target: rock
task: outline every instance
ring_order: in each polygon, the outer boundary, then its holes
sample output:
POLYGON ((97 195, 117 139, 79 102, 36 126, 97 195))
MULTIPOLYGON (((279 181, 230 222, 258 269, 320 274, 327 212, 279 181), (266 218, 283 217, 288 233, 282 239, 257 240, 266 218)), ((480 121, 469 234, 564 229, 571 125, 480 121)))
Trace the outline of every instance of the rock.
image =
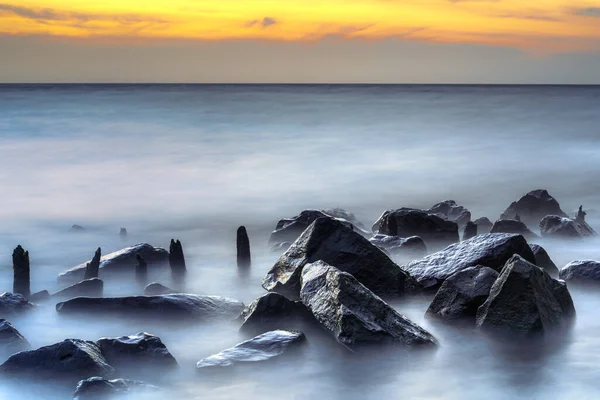
POLYGON ((228 367, 243 363, 253 363, 266 361, 281 356, 292 348, 304 342, 306 337, 302 332, 278 330, 262 334, 250 340, 241 343, 233 347, 199 361, 196 366, 197 370, 201 370, 205 368, 228 367))
POLYGON ((249 267, 251 264, 251 260, 250 245, 248 235, 245 226, 240 226, 237 231, 237 238, 236 242, 237 254, 237 263, 238 267, 249 267))
POLYGON ((583 206, 581 205, 577 211, 575 220, 578 222, 585 222, 585 216, 588 214, 584 211, 583 210, 583 206))
POLYGON ((170 243, 169 256, 169 262, 173 279, 176 282, 182 282, 187 272, 185 260, 181 244, 179 240, 175 241, 173 238, 170 243))
POLYGON ((124 240, 125 239, 127 238, 128 234, 127 229, 125 228, 120 228, 120 232, 119 234, 120 238, 124 240))
POLYGON ((4 319, 0 319, 0 354, 3 359, 6 355, 10 355, 18 352, 23 351, 30 349, 30 345, 28 341, 21 334, 10 322, 4 319))
MULTIPOLYGON (((99 271, 103 278, 124 273, 133 275, 136 262, 136 254, 140 254, 149 264, 158 267, 165 267, 169 254, 165 249, 157 248, 145 243, 130 247, 128 247, 101 257, 99 271)), ((78 282, 84 278, 87 262, 69 269, 58 276, 58 284, 70 284, 78 282)))
POLYGON ((146 261, 142 258, 140 254, 136 254, 136 259, 137 263, 135 267, 135 274, 136 282, 143 287, 147 284, 148 278, 148 269, 146 261))
POLYGON ((263 286, 266 290, 280 293, 291 299, 298 299, 300 288, 300 280, 303 267, 307 264, 319 260, 335 265, 341 270, 354 275, 359 281, 379 295, 386 296, 400 296, 418 291, 418 286, 412 278, 392 261, 381 251, 362 236, 338 221, 330 218, 319 218, 311 224, 294 243, 279 259, 263 279, 263 286))
POLYGON ((580 283, 591 283, 595 284, 600 283, 600 262, 592 260, 577 260, 571 262, 559 271, 559 278, 568 281, 576 281, 580 283))
POLYGON ((302 274, 302 285, 300 295, 301 300, 313 314, 317 321, 333 334, 340 343, 353 350, 358 349, 365 345, 374 344, 385 345, 389 344, 406 346, 430 344, 436 344, 434 337, 423 329, 398 313, 380 298, 363 285, 351 275, 329 265, 322 261, 317 261, 304 267, 302 274))
POLYGON ((555 215, 549 215, 544 217, 540 223, 540 227, 542 236, 547 237, 572 238, 588 237, 597 236, 597 233, 584 221, 578 221, 568 218, 555 215))
POLYGON ((412 260, 413 259, 425 256, 427 252, 427 248, 424 241, 419 236, 414 236, 407 238, 403 238, 396 236, 391 236, 380 234, 376 234, 369 241, 374 245, 387 251, 392 255, 400 258, 412 260))
POLYGON ((101 257, 101 248, 99 247, 96 251, 93 258, 90 262, 86 264, 86 267, 84 275, 85 280, 99 277, 99 272, 101 257))
POLYGON ((482 328, 527 335, 544 332, 566 324, 575 314, 573 303, 564 283, 552 279, 547 272, 522 258, 518 255, 514 255, 506 264, 491 289, 489 297, 477 312, 477 325, 482 328))
POLYGON ((530 247, 534 255, 535 259, 535 264, 548 272, 552 276, 558 276, 559 271, 557 267, 552 260, 544 248, 536 244, 530 244, 530 247))
POLYGON ((97 278, 90 279, 84 280, 74 285, 70 286, 51 295, 52 298, 64 299, 78 297, 82 296, 91 297, 102 297, 104 284, 103 281, 97 278))
POLYGON ((472 317, 474 321, 478 309, 485 301, 489 295, 490 289, 497 278, 499 274, 494 270, 490 268, 482 266, 476 266, 459 271, 446 279, 437 292, 432 302, 427 311, 427 314, 437 316, 446 319, 455 319, 467 317, 472 317))
POLYGON ((240 331, 247 333, 256 334, 276 329, 288 329, 293 330, 302 327, 304 323, 315 321, 308 309, 300 302, 290 300, 277 293, 267 293, 252 302, 242 313, 240 318, 243 322, 240 331))
POLYGON ((512 203, 501 215, 500 219, 508 220, 513 219, 518 214, 524 222, 529 225, 537 225, 542 218, 548 215, 557 215, 563 217, 567 217, 567 215, 562 211, 558 202, 549 194, 547 190, 541 189, 533 190, 522 197, 517 201, 512 203))
POLYGON ((435 205, 426 211, 428 213, 437 215, 447 220, 455 222, 460 226, 464 226, 466 223, 471 221, 471 215, 470 211, 463 207, 458 205, 454 200, 447 200, 442 202, 435 205))
POLYGON ((152 369, 152 370, 159 369, 165 370, 172 369, 178 366, 177 362, 159 337, 145 332, 141 332, 135 335, 125 336, 114 338, 101 338, 97 342, 104 356, 109 363, 117 369, 122 370, 133 368, 138 371, 141 369, 145 370, 152 369))
POLYGON ((350 222, 353 226, 357 228, 361 231, 368 233, 363 223, 358 220, 354 214, 345 210, 341 208, 334 208, 330 209, 325 209, 321 211, 331 217, 344 220, 350 222))
POLYGON ((483 218, 479 218, 473 222, 477 225, 477 228, 478 234, 487 233, 492 229, 493 223, 486 217, 481 217, 483 218))
POLYGON ((14 294, 6 292, 0 295, 0 316, 4 317, 5 316, 28 310, 35 308, 34 304, 30 303, 26 298, 19 294, 14 294))
POLYGON ((70 228, 71 233, 72 232, 76 232, 85 231, 85 228, 82 226, 75 224, 70 228))
POLYGON ((159 295, 170 294, 175 293, 175 291, 159 283, 154 282, 146 286, 144 290, 144 294, 148 296, 154 296, 159 295))
POLYGON ((74 379, 79 380, 91 376, 112 377, 115 372, 113 367, 109 365, 96 342, 77 339, 67 339, 59 343, 34 350, 26 351, 12 355, 0 368, 0 372, 11 374, 28 375, 37 379, 74 379))
POLYGON ((505 220, 501 219, 496 221, 489 233, 507 233, 518 234, 522 235, 527 239, 537 238, 538 236, 527 228, 527 226, 522 222, 518 220, 505 220))
POLYGON ((29 253, 23 249, 19 244, 14 250, 12 255, 14 276, 13 287, 13 293, 23 295, 26 299, 30 294, 30 268, 29 253))
POLYGON ((277 253, 286 251, 292 244, 291 242, 281 242, 283 243, 274 244, 271 248, 271 252, 275 252, 277 253))
POLYGON ((207 320, 219 318, 232 319, 236 318, 244 308, 243 303, 226 297, 210 296, 200 296, 188 294, 172 294, 168 295, 103 298, 92 298, 80 297, 56 304, 56 310, 61 314, 84 313, 100 313, 132 316, 137 317, 153 317, 165 319, 196 320, 207 320))
POLYGON ((470 221, 465 224, 462 241, 470 239, 478 235, 478 225, 475 223, 470 221))
POLYGON ((29 296, 28 300, 32 302, 39 302, 48 300, 50 298, 50 294, 47 290, 44 290, 34 293, 29 296))
POLYGON ((448 246, 446 249, 427 256, 422 259, 408 263, 402 267, 425 288, 436 289, 451 275, 467 268, 482 265, 500 271, 506 262, 515 254, 519 254, 529 261, 535 262, 534 256, 526 240, 521 235, 501 233, 490 233, 480 235, 468 240, 448 246))
POLYGON ((418 236, 422 238, 429 247, 434 247, 445 246, 459 241, 458 226, 455 222, 446 220, 436 215, 420 210, 405 208, 384 212, 380 218, 374 223, 373 232, 386 235, 403 237, 418 236))
POLYGON ((154 392, 158 390, 158 387, 144 383, 139 381, 120 379, 109 380, 101 377, 92 377, 81 381, 77 385, 74 395, 73 400, 104 400, 116 396, 123 395, 140 396, 148 392, 154 392))

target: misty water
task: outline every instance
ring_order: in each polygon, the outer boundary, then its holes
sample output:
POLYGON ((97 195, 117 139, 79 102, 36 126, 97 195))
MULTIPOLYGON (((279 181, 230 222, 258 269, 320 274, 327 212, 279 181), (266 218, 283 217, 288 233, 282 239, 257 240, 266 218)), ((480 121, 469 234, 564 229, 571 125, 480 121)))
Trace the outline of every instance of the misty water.
MULTIPOLYGON (((341 207, 355 214, 368 228, 385 209, 405 207, 426 208, 450 198, 471 210, 474 219, 485 215, 494 221, 511 202, 532 189, 547 188, 569 215, 583 203, 591 226, 600 229, 600 188, 600 87, 456 86, 212 86, 175 85, 139 86, 0 86, 0 292, 12 290, 12 251, 19 243, 31 253, 32 291, 59 289, 55 280, 59 272, 90 259, 98 246, 104 254, 141 242, 167 248, 171 237, 182 240, 188 268, 186 293, 228 296, 248 304, 264 292, 259 283, 280 254, 270 252, 266 242, 278 219, 297 215, 302 209, 341 207), (235 230, 242 224, 248 228, 254 260, 249 276, 239 275, 235 260, 235 230), (68 232, 73 223, 86 227, 85 232, 68 232), (125 242, 119 236, 121 226, 130 232, 125 242)), ((472 328, 452 326, 424 317, 431 295, 408 298, 393 302, 394 308, 435 335, 441 345, 434 351, 422 353, 392 351, 352 354, 316 333, 308 335, 308 345, 290 359, 208 375, 195 372, 196 361, 246 340, 234 322, 173 326, 162 321, 144 322, 104 317, 70 318, 57 315, 54 300, 10 320, 35 348, 72 338, 95 340, 103 336, 122 336, 144 331, 159 335, 181 365, 177 372, 145 380, 165 388, 156 398, 205 399, 484 399, 596 399, 600 397, 600 289, 569 286, 578 315, 570 331, 530 341, 494 339, 472 328)), ((64 388, 48 380, 35 383, 1 379, 0 399, 70 399, 74 387, 64 388)), ((575 259, 600 259, 600 241, 554 242, 539 240, 559 267, 575 259)), ((140 293, 132 280, 106 281, 105 296, 140 293)), ((171 279, 166 275, 153 277, 169 287, 171 279)), ((121 375, 136 378, 136 370, 121 375)))

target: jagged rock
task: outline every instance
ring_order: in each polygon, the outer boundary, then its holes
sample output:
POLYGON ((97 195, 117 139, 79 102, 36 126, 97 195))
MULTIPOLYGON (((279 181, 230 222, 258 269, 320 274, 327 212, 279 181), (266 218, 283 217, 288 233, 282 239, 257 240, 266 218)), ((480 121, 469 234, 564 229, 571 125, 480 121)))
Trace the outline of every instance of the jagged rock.
POLYGON ((392 261, 381 251, 362 236, 338 221, 330 218, 319 218, 311 224, 285 253, 280 258, 263 279, 263 286, 266 290, 278 292, 291 299, 298 299, 300 288, 300 279, 303 267, 307 264, 319 260, 335 265, 341 270, 354 275, 357 279, 376 293, 383 296, 399 296, 418 291, 418 286, 412 278, 392 261))
POLYGON ((70 228, 71 233, 72 232, 86 231, 84 230, 86 229, 82 226, 75 224, 70 228))
POLYGON ((546 215, 540 223, 541 234, 545 237, 552 237, 573 238, 597 236, 597 233, 584 221, 578 221, 568 218, 555 215, 546 215))
POLYGON ((501 233, 490 233, 480 235, 468 240, 448 246, 447 248, 436 253, 428 255, 422 259, 408 263, 402 267, 425 288, 438 288, 448 277, 457 272, 473 266, 482 265, 500 271, 506 262, 515 254, 519 254, 529 261, 535 262, 535 258, 526 240, 521 235, 501 233))
POLYGON ((464 226, 467 222, 471 221, 471 215, 470 211, 463 207, 459 205, 453 200, 447 200, 442 202, 435 205, 426 211, 426 212, 440 216, 445 219, 455 222, 460 226, 464 226))
POLYGON ((302 332, 278 330, 262 334, 250 340, 241 343, 233 347, 199 361, 196 366, 197 370, 201 370, 205 368, 228 367, 243 363, 263 362, 281 356, 286 352, 305 341, 305 336, 302 332))
POLYGON ((141 332, 135 335, 124 336, 116 338, 101 338, 97 342, 105 358, 111 365, 120 370, 134 368, 139 371, 141 369, 145 370, 150 369, 171 369, 178 366, 177 362, 159 337, 145 332, 141 332))
POLYGON ((478 235, 478 225, 475 223, 470 221, 465 224, 462 241, 470 239, 478 235))
POLYGON ((4 319, 0 319, 0 355, 3 359, 4 356, 13 354, 18 352, 27 350, 31 347, 29 343, 13 325, 8 321, 4 319))
POLYGON ((139 381, 120 379, 109 380, 101 377, 92 377, 81 381, 77 385, 74 395, 73 400, 104 400, 116 396, 125 395, 140 396, 146 393, 158 391, 158 387, 139 381))
POLYGON ((292 244, 291 242, 281 242, 283 243, 274 244, 271 248, 271 252, 273 252, 277 253, 286 251, 292 244))
MULTIPOLYGON (((123 273, 133 275, 135 264, 136 266, 136 254, 140 254, 150 265, 158 268, 166 266, 169 254, 165 249, 160 248, 156 248, 146 243, 134 245, 101 257, 99 271, 103 279, 109 276, 116 275, 123 273)), ((85 274, 86 266, 87 262, 69 269, 58 276, 58 284, 70 284, 78 282, 82 280, 85 274)))
POLYGON ((512 203, 501 215, 500 219, 508 220, 513 219, 518 214, 524 222, 529 225, 537 225, 542 218, 548 215, 557 215, 563 217, 567 217, 567 215, 562 211, 558 202, 549 194, 547 190, 541 189, 533 190, 522 197, 517 201, 512 203))
POLYGON ((524 223, 520 221, 515 219, 511 219, 507 220, 502 219, 496 221, 490 231, 490 233, 507 233, 518 234, 523 235, 526 239, 537 238, 538 236, 530 230, 528 228, 524 223))
POLYGON ((436 340, 432 335, 397 312, 381 299, 363 285, 351 275, 329 265, 321 260, 304 266, 302 274, 302 285, 300 295, 301 300, 313 314, 317 321, 333 334, 340 343, 353 350, 360 348, 364 345, 374 344, 385 345, 390 344, 409 346, 413 345, 436 344, 436 340))
POLYGON ((489 295, 490 289, 497 278, 499 274, 494 270, 490 268, 482 266, 477 266, 462 270, 450 276, 440 287, 427 311, 428 314, 438 316, 445 319, 454 319, 466 317, 472 317, 474 321, 478 309, 485 301, 489 295))
POLYGON ((406 208, 384 212, 380 218, 375 223, 373 227, 373 232, 386 235, 403 237, 418 236, 424 240, 428 247, 436 247, 448 245, 459 241, 458 225, 454 222, 446 220, 436 215, 427 213, 426 211, 406 208))
POLYGON ((237 263, 238 267, 249 267, 251 264, 251 260, 250 245, 248 235, 245 226, 240 226, 237 231, 237 238, 236 242, 237 254, 237 263))
POLYGON ((86 264, 86 270, 85 268, 84 278, 85 280, 99 277, 99 272, 101 256, 101 248, 99 247, 96 251, 94 255, 94 256, 90 262, 86 264))
POLYGON ((559 272, 557 267, 552 260, 544 248, 536 244, 530 244, 530 247, 534 255, 535 259, 535 264, 548 272, 552 276, 557 276, 559 272))
POLYGON ((30 303, 26 298, 19 294, 14 294, 6 292, 0 295, 0 316, 4 317, 5 316, 28 310, 35 308, 34 304, 30 303))
POLYGON ((301 328, 304 323, 315 321, 308 309, 300 302, 290 300, 277 293, 267 293, 252 302, 242 313, 240 318, 243 322, 240 331, 253 334, 256 334, 276 329, 289 329, 293 330, 301 328))
POLYGON ((185 260, 183 251, 181 243, 178 239, 176 242, 173 238, 170 243, 169 256, 169 262, 173 279, 176 282, 181 282, 184 278, 187 272, 185 260))
POLYGON ((358 228, 362 231, 366 231, 366 229, 362 222, 359 221, 354 214, 343 209, 338 207, 339 208, 334 208, 326 209, 322 210, 322 212, 332 217, 345 220, 351 223, 354 227, 358 228))
POLYGON ((575 315, 575 311, 572 300, 565 283, 552 279, 547 272, 515 254, 506 264, 491 289, 489 297, 477 312, 477 326, 486 329, 492 329, 522 334, 531 334, 543 332, 564 325, 575 315))
POLYGON ((493 225, 493 223, 486 217, 481 217, 474 221, 474 222, 477 226, 477 228, 478 234, 489 233, 493 225))
POLYGON ((170 294, 175 293, 175 291, 159 283, 154 282, 146 286, 144 290, 144 294, 148 296, 154 296, 159 295, 170 294))
POLYGON ((243 303, 229 298, 216 296, 200 296, 188 294, 172 294, 156 296, 141 296, 106 298, 91 298, 81 297, 58 303, 55 309, 60 313, 66 314, 75 313, 100 313, 122 315, 127 315, 135 317, 159 317, 163 319, 196 320, 207 320, 219 318, 229 318, 233 319, 239 315, 244 308, 243 303))
POLYGON ((391 236, 380 234, 376 234, 369 240, 372 244, 385 250, 390 254, 397 257, 407 259, 413 259, 425 256, 427 252, 427 248, 425 242, 419 236, 414 236, 407 238, 403 238, 396 236, 391 236))
POLYGON ((128 235, 127 229, 125 228, 120 228, 120 232, 119 234, 121 239, 126 239, 128 235))
POLYGON ((26 299, 30 294, 30 268, 29 253, 23 249, 19 244, 14 250, 12 255, 14 276, 13 287, 13 293, 23 295, 26 299))
POLYGON ((79 380, 91 376, 110 377, 114 375, 114 369, 106 360, 96 342, 77 339, 67 339, 61 342, 35 350, 25 351, 12 355, 5 363, 0 366, 0 372, 12 374, 27 375, 39 379, 74 379, 79 380))
POLYGON ((47 290, 43 290, 38 292, 34 293, 29 296, 28 300, 35 303, 35 302, 39 302, 48 300, 50 298, 50 294, 47 290))
POLYGON ((78 297, 82 296, 91 297, 102 297, 104 284, 103 281, 97 278, 90 279, 84 280, 74 285, 70 286, 51 295, 52 298, 64 299, 78 297))
POLYGON ((142 257, 140 254, 136 254, 136 259, 137 263, 135 267, 135 274, 136 282, 140 285, 142 285, 142 287, 147 284, 148 278, 148 268, 147 263, 142 257))
POLYGON ((580 283, 593 283, 595 284, 600 283, 600 262, 592 260, 575 260, 566 265, 566 266, 559 271, 559 278, 568 281, 576 281, 580 283))

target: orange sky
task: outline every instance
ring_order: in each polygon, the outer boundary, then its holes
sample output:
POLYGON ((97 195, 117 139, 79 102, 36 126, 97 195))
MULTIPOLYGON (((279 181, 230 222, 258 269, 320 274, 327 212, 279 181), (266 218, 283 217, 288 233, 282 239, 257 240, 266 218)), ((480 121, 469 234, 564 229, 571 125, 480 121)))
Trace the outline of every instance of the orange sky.
POLYGON ((600 40, 600 0, 318 0, 128 0, 114 0, 75 2, 71 0, 0 0, 0 34, 21 36, 36 35, 84 38, 88 40, 110 37, 129 38, 139 40, 164 38, 221 40, 226 39, 267 39, 283 41, 315 41, 330 35, 374 39, 397 37, 411 40, 446 43, 471 43, 503 46, 544 52, 585 51, 598 51, 600 40))

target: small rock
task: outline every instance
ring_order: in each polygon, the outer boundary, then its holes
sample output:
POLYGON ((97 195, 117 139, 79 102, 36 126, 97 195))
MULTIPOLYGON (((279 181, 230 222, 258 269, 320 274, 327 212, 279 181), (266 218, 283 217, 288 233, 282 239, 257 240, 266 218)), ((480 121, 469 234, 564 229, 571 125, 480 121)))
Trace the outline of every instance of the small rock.
POLYGON ((289 300, 283 296, 277 293, 267 293, 252 302, 242 313, 240 318, 243 322, 240 331, 253 334, 257 334, 276 329, 287 329, 294 330, 300 328, 305 323, 315 321, 311 313, 301 302, 289 300))
POLYGON ((34 304, 30 303, 26 298, 19 294, 14 294, 6 292, 0 295, 0 315, 3 316, 9 315, 33 309, 35 307, 34 304))
POLYGON ((34 293, 29 296, 28 300, 34 303, 36 302, 40 302, 48 300, 50 298, 50 294, 47 290, 43 290, 38 292, 34 293))
POLYGON ((13 325, 8 321, 4 319, 0 319, 0 354, 3 359, 6 355, 10 355, 18 352, 27 350, 31 347, 29 343, 13 325))
POLYGON ((182 282, 185 276, 187 271, 186 266, 184 255, 181 243, 178 239, 176 242, 173 238, 170 243, 169 254, 169 262, 171 269, 172 276, 175 282, 182 282))
POLYGON ((127 229, 125 228, 120 228, 120 232, 119 234, 120 238, 124 240, 125 239, 127 238, 128 234, 127 229))
POLYGON ((478 225, 475 223, 470 221, 465 224, 463 235, 462 241, 467 240, 477 236, 478 232, 478 225))
POLYGON ((384 249, 391 254, 391 255, 402 259, 409 260, 425 256, 427 252, 427 248, 425 242, 419 236, 414 236, 407 238, 403 238, 396 236, 391 236, 380 234, 376 234, 369 241, 374 245, 384 249))
POLYGON ((84 280, 74 285, 70 286, 51 295, 52 298, 63 299, 78 297, 82 296, 91 297, 102 297, 104 284, 103 281, 97 278, 90 279, 84 280))
POLYGON ((237 238, 236 242, 237 254, 237 266, 243 268, 251 266, 251 260, 250 245, 248 235, 245 226, 240 226, 237 231, 237 238))
POLYGON ((81 381, 77 385, 74 395, 73 400, 105 400, 114 396, 127 395, 131 395, 140 396, 146 393, 158 391, 158 387, 144 383, 144 382, 122 379, 109 380, 101 377, 92 377, 81 381))
POLYGON ((555 215, 549 215, 544 217, 540 223, 540 227, 542 236, 547 237, 572 238, 590 237, 597 236, 597 233, 584 221, 579 221, 568 218, 555 215))
POLYGON ((149 284, 144 290, 144 294, 148 296, 154 296, 159 295, 170 294, 175 293, 175 291, 159 283, 154 282, 154 283, 149 284))
POLYGON ((577 260, 571 262, 559 271, 559 278, 568 281, 576 281, 580 283, 591 283, 595 284, 600 283, 600 262, 592 260, 577 260))
POLYGON ((85 231, 85 228, 82 226, 75 224, 70 228, 71 233, 72 232, 76 232, 85 231))
POLYGON ((13 289, 13 293, 22 295, 26 298, 30 296, 30 268, 29 253, 23 249, 19 244, 14 250, 12 255, 14 276, 13 289))
POLYGON ((426 211, 431 214, 435 214, 443 217, 443 218, 456 223, 460 226, 464 226, 466 223, 471 221, 471 215, 470 211, 463 207, 459 205, 453 200, 447 200, 442 202, 435 205, 426 211))
POLYGON ((478 234, 480 234, 489 233, 493 225, 493 223, 486 217, 482 217, 477 219, 473 222, 477 225, 478 230, 477 228, 478 234))
POLYGON ((548 272, 552 276, 558 276, 559 271, 557 267, 552 260, 544 248, 536 244, 530 244, 530 247, 534 255, 535 259, 535 264, 548 272))
POLYGON ((178 366, 177 362, 159 337, 145 332, 141 332, 135 335, 125 336, 114 338, 101 338, 97 342, 105 358, 110 364, 118 369, 122 370, 134 368, 138 371, 141 369, 171 369, 178 366))
POLYGON ((539 237, 527 228, 527 226, 522 222, 513 218, 512 220, 499 220, 495 222, 489 233, 507 233, 518 234, 522 235, 527 239, 531 239, 539 237))
POLYGON ((540 189, 529 192, 517 201, 512 203, 502 214, 500 219, 508 220, 513 219, 518 214, 524 222, 529 225, 537 225, 542 218, 548 215, 557 215, 563 217, 567 217, 567 215, 562 211, 558 202, 549 194, 547 190, 541 189, 540 189))

